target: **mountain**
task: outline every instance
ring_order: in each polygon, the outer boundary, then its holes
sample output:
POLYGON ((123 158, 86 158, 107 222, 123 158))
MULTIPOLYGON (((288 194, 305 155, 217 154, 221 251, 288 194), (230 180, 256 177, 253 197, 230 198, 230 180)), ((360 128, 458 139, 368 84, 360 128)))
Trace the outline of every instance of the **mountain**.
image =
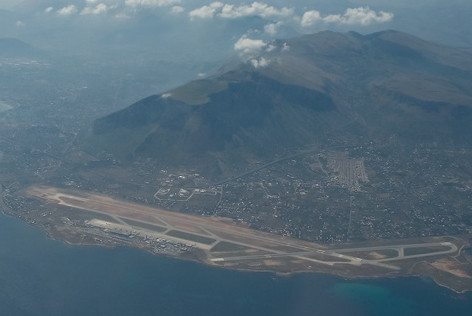
POLYGON ((28 57, 30 58, 42 56, 43 54, 41 51, 26 43, 18 39, 14 38, 0 38, 0 57, 28 57))
POLYGON ((86 141, 89 152, 110 154, 124 163, 143 158, 153 159, 156 164, 171 168, 187 168, 199 170, 215 177, 231 174, 256 162, 267 161, 313 145, 330 147, 345 144, 382 144, 394 138, 401 145, 436 144, 459 146, 472 146, 472 55, 464 50, 431 43, 401 32, 387 31, 366 35, 325 31, 311 35, 269 43, 264 52, 232 70, 209 78, 193 81, 179 88, 146 98, 125 109, 95 121, 93 127, 93 135, 86 141))

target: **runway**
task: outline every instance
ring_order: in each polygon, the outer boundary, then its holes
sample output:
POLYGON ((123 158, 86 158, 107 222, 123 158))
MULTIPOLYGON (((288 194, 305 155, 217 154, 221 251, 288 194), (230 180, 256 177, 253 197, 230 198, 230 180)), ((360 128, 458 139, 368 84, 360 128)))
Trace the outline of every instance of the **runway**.
POLYGON ((401 269, 394 263, 403 260, 453 254, 459 250, 453 242, 439 242, 384 245, 379 246, 333 249, 314 243, 263 232, 251 229, 222 218, 198 216, 169 211, 129 202, 102 195, 83 192, 74 192, 57 188, 41 186, 35 186, 26 190, 29 195, 51 203, 89 212, 109 216, 111 221, 91 219, 86 224, 102 229, 111 229, 124 233, 131 233, 147 237, 158 238, 170 240, 203 250, 207 257, 207 262, 220 265, 271 265, 276 266, 289 265, 296 269, 316 265, 335 267, 350 266, 354 267, 365 266, 372 266, 393 271, 401 269), (376 252, 394 249, 399 255, 374 259, 362 258, 354 254, 361 252, 376 252), (424 253, 405 255, 405 249, 421 249, 424 253), (226 251, 215 251, 219 244, 227 247, 226 251))

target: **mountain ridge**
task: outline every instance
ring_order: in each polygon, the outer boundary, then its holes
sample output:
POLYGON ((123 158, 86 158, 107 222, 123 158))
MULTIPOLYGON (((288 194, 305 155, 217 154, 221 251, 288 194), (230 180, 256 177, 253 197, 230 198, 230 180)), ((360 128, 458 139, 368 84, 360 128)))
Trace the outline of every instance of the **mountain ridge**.
POLYGON ((457 49, 431 43, 398 31, 385 31, 367 35, 326 31, 293 39, 273 41, 273 49, 254 58, 264 58, 270 62, 267 67, 254 67, 249 63, 220 75, 194 81, 164 93, 144 99, 124 110, 100 119, 94 123, 91 144, 99 151, 110 153, 123 162, 145 157, 153 159, 160 164, 177 168, 196 168, 214 175, 231 173, 232 170, 246 168, 250 161, 263 161, 293 149, 316 144, 330 145, 352 139, 381 142, 393 135, 400 135, 405 143, 420 141, 447 143, 469 143, 472 132, 469 127, 472 120, 472 63, 472 55, 457 49))
POLYGON ((27 43, 16 38, 10 37, 6 37, 4 38, 0 38, 0 56, 5 57, 36 57, 44 55, 40 50, 27 43))

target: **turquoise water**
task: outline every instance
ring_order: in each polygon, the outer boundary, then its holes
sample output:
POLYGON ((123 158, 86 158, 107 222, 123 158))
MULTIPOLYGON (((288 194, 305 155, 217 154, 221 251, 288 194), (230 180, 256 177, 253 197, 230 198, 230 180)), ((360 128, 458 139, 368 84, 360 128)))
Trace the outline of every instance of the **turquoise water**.
POLYGON ((0 215, 0 315, 201 315, 350 315, 472 315, 472 295, 457 295, 429 281, 415 278, 363 281, 347 281, 331 276, 309 274, 290 277, 277 277, 268 273, 250 273, 211 268, 203 265, 150 255, 134 249, 67 246, 60 242, 51 240, 35 229, 15 219, 0 215))

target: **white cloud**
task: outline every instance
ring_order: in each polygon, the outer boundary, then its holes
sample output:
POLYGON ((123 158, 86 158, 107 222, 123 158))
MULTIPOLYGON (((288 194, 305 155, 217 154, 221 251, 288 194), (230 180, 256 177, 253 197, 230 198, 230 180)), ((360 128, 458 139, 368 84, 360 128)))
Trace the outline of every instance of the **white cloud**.
POLYGON ((270 64, 270 60, 267 59, 263 57, 259 57, 261 58, 254 58, 249 61, 253 67, 257 69, 258 68, 262 68, 267 66, 270 64))
POLYGON ((330 23, 335 23, 351 25, 359 25, 366 26, 370 25, 374 23, 383 23, 391 21, 394 17, 393 13, 386 12, 382 11, 378 12, 372 10, 368 7, 359 7, 357 8, 351 8, 347 9, 343 15, 329 15, 323 18, 323 21, 330 23))
POLYGON ((282 24, 282 22, 278 22, 274 23, 270 23, 264 26, 264 32, 272 36, 275 36, 278 32, 279 28, 282 24))
MULTIPOLYGON (((108 7, 107 5, 103 3, 100 3, 93 7, 85 7, 81 12, 82 15, 96 15, 105 13, 108 11, 108 7)), ((93 0, 87 0, 90 1, 95 1, 93 0)))
POLYGON ((113 16, 117 19, 122 20, 126 20, 131 18, 131 16, 124 12, 120 12, 116 14, 113 16))
POLYGON ((320 12, 316 10, 312 10, 305 12, 302 17, 300 23, 302 27, 307 27, 311 26, 317 22, 321 20, 322 20, 320 12))
POLYGON ((193 10, 189 12, 189 15, 191 19, 195 19, 197 18, 202 19, 206 19, 213 18, 217 10, 223 8, 224 4, 220 2, 214 2, 212 3, 193 10))
POLYGON ((263 50, 268 47, 268 43, 263 40, 257 39, 251 39, 245 36, 242 36, 234 45, 234 49, 238 52, 243 55, 257 55, 263 50))
POLYGON ((131 7, 135 8, 142 7, 167 7, 177 5, 181 3, 181 0, 125 0, 125 5, 131 7))
POLYGON ((175 14, 179 14, 185 11, 185 9, 181 6, 173 6, 171 9, 171 13, 175 14))
POLYGON ((282 17, 288 17, 293 16, 294 12, 292 8, 283 7, 279 9, 264 3, 256 1, 248 5, 237 6, 229 4, 225 4, 221 9, 221 12, 217 15, 223 18, 227 18, 231 19, 247 17, 252 16, 258 16, 263 18, 282 17))
POLYGON ((276 49, 276 46, 271 44, 268 44, 266 47, 265 51, 268 52, 270 52, 276 49))
POLYGON ((15 23, 16 27, 21 28, 26 26, 26 25, 23 21, 19 20, 15 23))
POLYGON ((255 68, 260 68, 267 67, 271 62, 270 56, 270 52, 276 50, 280 50, 281 52, 285 52, 290 50, 290 46, 286 42, 281 45, 276 45, 272 42, 265 41, 261 39, 250 39, 247 35, 243 35, 234 45, 234 49, 238 54, 241 59, 255 68))
MULTIPOLYGON (((236 19, 248 17, 259 17, 266 21, 266 25, 259 32, 263 31, 268 36, 277 36, 281 25, 309 30, 318 23, 360 26, 367 26, 376 23, 385 23, 391 21, 394 16, 391 12, 375 11, 368 7, 348 8, 344 13, 324 15, 317 10, 308 10, 301 15, 297 15, 294 8, 289 6, 277 6, 268 4, 262 1, 255 1, 244 4, 235 4, 227 3, 222 1, 212 1, 206 5, 189 10, 188 16, 191 20, 202 19, 236 19)), ((112 16, 119 18, 129 18, 142 10, 163 7, 168 8, 168 14, 178 15, 186 11, 184 4, 191 3, 190 1, 178 0, 82 0, 83 5, 79 7, 73 4, 68 5, 59 9, 51 7, 44 9, 46 13, 55 12, 61 16, 68 16, 77 14, 86 15, 95 15, 108 13, 112 16)))
POLYGON ((313 26, 317 23, 322 23, 348 25, 367 26, 376 23, 383 23, 391 21, 395 15, 389 12, 372 10, 368 7, 348 8, 344 13, 340 14, 323 15, 317 10, 310 10, 305 12, 300 16, 296 14, 294 8, 288 7, 276 7, 260 1, 255 1, 249 4, 236 5, 216 1, 209 4, 197 8, 189 12, 189 16, 192 20, 199 19, 210 19, 214 18, 229 19, 235 19, 253 16, 256 16, 269 21, 264 27, 264 32, 270 36, 274 36, 278 33, 278 29, 282 23, 285 24, 305 28, 309 28, 313 26))
POLYGON ((194 9, 188 15, 193 19, 197 18, 204 19, 209 19, 216 16, 228 19, 234 19, 254 16, 258 16, 265 19, 272 18, 287 18, 294 15, 294 9, 286 7, 278 8, 265 3, 256 1, 250 4, 244 5, 225 4, 219 1, 215 1, 207 5, 194 9))
POLYGON ((269 52, 275 49, 275 46, 263 40, 257 39, 251 39, 246 36, 242 36, 234 45, 234 50, 238 53, 240 57, 243 61, 247 62, 255 68, 260 68, 268 66, 270 62, 270 60, 263 56, 258 56, 264 52, 269 52))
POLYGON ((77 7, 74 5, 69 5, 67 6, 62 8, 57 11, 57 14, 61 16, 68 16, 76 14, 78 11, 77 7))
MULTIPOLYGON (((140 11, 158 8, 168 8, 170 14, 179 14, 185 11, 184 7, 180 4, 184 1, 180 0, 81 0, 84 5, 70 4, 56 11, 56 13, 61 16, 68 16, 80 13, 80 15, 91 15, 110 14, 110 15, 121 19, 125 18, 129 18, 140 11)), ((44 10, 47 13, 55 11, 54 7, 49 7, 44 10)))

